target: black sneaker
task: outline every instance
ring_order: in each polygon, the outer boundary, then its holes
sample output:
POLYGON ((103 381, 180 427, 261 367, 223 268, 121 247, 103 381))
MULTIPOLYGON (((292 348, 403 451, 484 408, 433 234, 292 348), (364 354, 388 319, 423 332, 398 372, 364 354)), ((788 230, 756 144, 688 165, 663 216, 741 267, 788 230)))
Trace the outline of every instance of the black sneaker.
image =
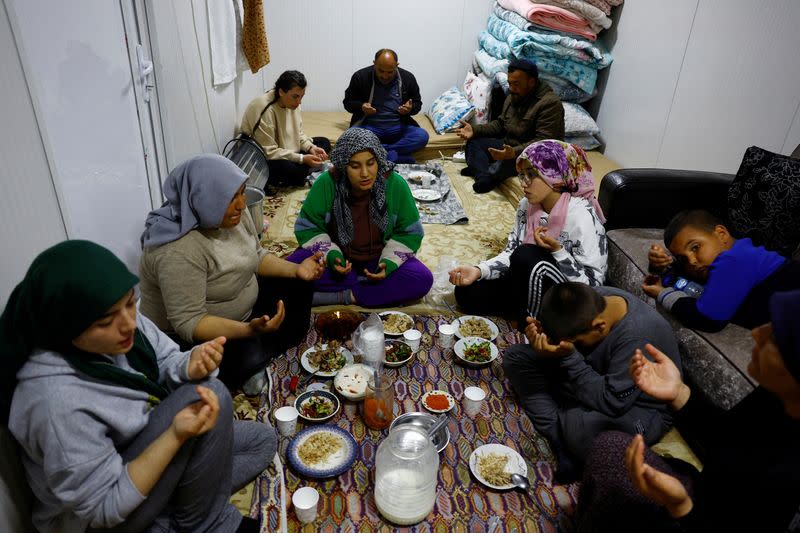
POLYGON ((470 166, 466 166, 460 170, 460 175, 465 176, 474 177, 476 174, 476 170, 470 166))
POLYGON ((496 183, 490 178, 484 178, 480 179, 476 179, 472 186, 474 193, 481 194, 489 192, 494 189, 496 183))

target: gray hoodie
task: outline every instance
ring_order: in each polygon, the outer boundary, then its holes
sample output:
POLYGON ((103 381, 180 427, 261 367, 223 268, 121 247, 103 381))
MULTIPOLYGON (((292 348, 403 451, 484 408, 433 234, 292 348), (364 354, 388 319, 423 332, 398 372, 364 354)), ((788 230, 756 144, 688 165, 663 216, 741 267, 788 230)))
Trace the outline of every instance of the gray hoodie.
MULTIPOLYGON (((36 349, 17 375, 18 381, 11 407, 9 428, 24 450, 23 461, 28 480, 37 500, 33 513, 34 525, 42 532, 83 532, 89 527, 110 527, 120 523, 145 500, 132 483, 118 450, 124 450, 147 424, 152 407, 145 392, 94 380, 73 369, 58 353, 36 349)), ((158 358, 159 382, 171 390, 181 383, 189 381, 187 373, 190 352, 181 352, 177 345, 142 314, 137 312, 137 327, 150 341, 158 358)), ((133 373, 125 355, 107 356, 115 364, 133 373)))

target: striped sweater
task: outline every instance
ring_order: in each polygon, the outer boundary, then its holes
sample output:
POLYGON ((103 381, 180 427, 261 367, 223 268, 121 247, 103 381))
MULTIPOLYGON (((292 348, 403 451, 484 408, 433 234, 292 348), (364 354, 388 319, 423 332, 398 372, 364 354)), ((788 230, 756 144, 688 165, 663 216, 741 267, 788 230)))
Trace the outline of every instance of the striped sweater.
MULTIPOLYGON (((384 247, 380 256, 379 263, 385 264, 387 276, 398 268, 420 248, 424 233, 417 208, 408 186, 403 178, 393 171, 386 180, 386 199, 389 222, 383 236, 384 247)), ((339 257, 344 263, 344 254, 329 232, 333 226, 333 206, 336 189, 334 181, 327 171, 316 179, 304 202, 295 224, 295 234, 299 244, 312 252, 324 251, 329 268, 333 268, 335 259, 339 257)))

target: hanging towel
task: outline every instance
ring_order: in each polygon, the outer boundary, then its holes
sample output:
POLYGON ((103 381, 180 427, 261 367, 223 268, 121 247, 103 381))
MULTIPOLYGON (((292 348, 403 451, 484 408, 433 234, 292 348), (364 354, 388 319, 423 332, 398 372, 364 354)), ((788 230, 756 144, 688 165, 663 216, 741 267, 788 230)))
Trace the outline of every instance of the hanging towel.
POLYGON ((206 0, 207 10, 213 80, 213 85, 217 86, 229 83, 237 77, 237 52, 238 44, 236 39, 237 31, 237 22, 234 1, 228 0, 206 0))
POLYGON ((263 0, 244 0, 244 11, 241 46, 246 57, 251 71, 254 74, 262 67, 269 63, 270 57, 267 39, 264 19, 263 0))

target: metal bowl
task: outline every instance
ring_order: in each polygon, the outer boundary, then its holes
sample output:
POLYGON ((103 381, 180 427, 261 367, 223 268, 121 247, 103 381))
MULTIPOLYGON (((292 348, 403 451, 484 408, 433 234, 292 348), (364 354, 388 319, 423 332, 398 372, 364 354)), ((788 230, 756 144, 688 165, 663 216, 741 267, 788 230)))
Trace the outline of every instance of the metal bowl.
MULTIPOLYGON (((397 417, 390 426, 390 430, 398 426, 405 425, 411 425, 419 428, 426 432, 428 428, 435 423, 436 417, 428 413, 422 412, 408 412, 397 417)), ((441 452, 449 445, 450 435, 447 425, 444 425, 432 438, 433 443, 439 453, 441 452)))

